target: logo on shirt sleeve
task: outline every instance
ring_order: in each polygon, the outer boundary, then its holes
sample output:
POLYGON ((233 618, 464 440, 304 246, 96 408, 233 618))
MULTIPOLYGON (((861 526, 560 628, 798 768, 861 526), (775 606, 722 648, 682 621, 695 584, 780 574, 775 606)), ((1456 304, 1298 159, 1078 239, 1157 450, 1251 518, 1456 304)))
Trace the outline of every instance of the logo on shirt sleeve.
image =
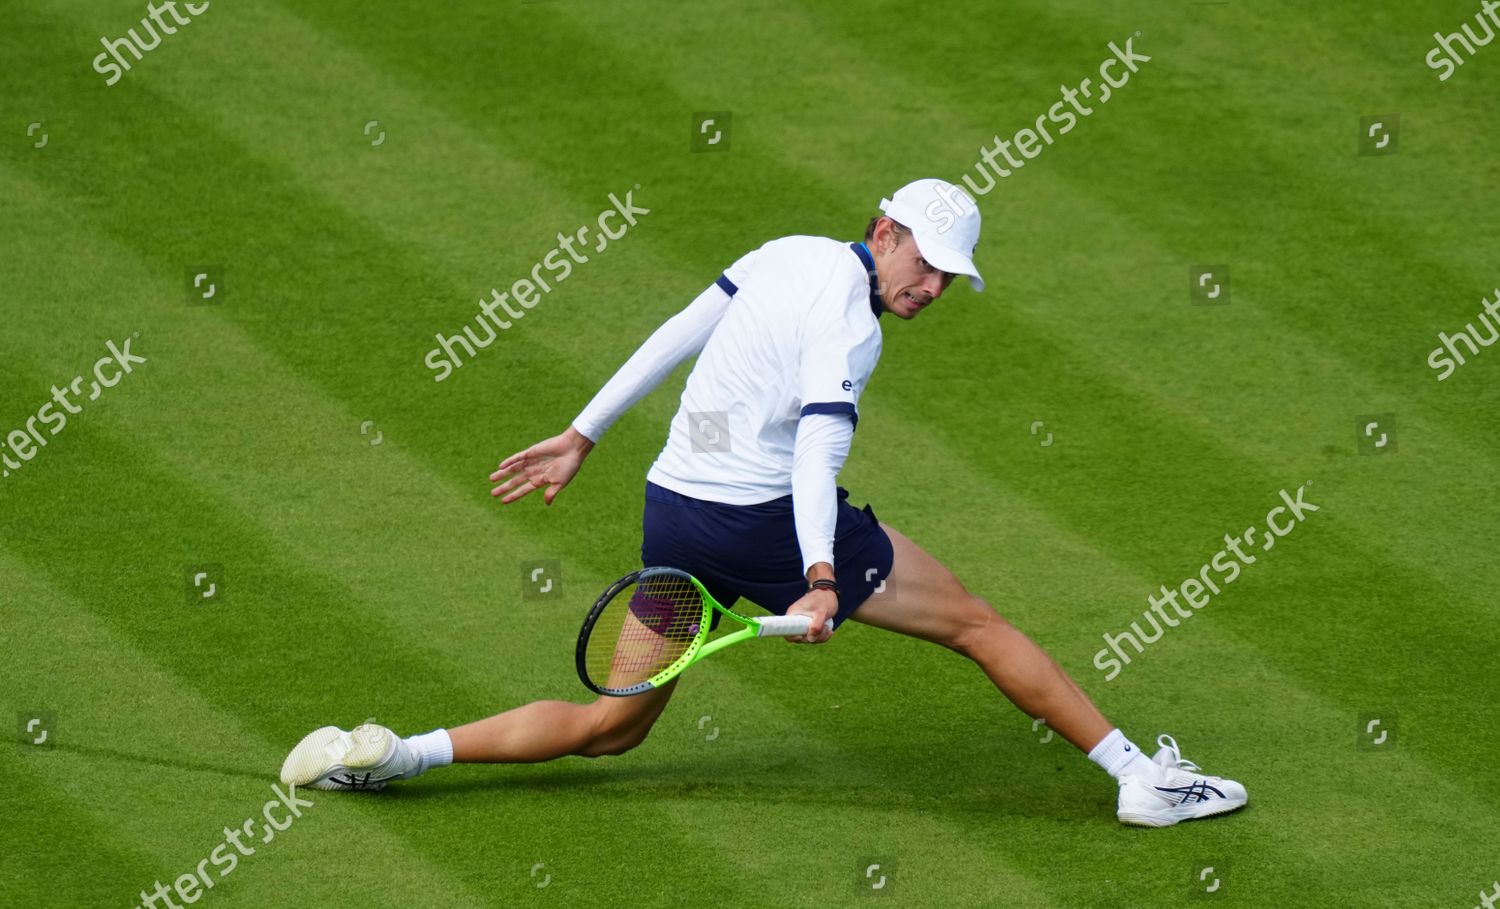
POLYGON ((847 379, 842 382, 842 389, 847 392, 852 392, 854 387, 850 380, 847 379))

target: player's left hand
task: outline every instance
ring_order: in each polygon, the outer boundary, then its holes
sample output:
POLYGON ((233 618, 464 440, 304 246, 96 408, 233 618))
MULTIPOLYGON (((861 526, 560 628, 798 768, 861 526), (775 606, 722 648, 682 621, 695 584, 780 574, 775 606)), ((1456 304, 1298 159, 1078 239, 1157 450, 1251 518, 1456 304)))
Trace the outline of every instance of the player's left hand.
POLYGON ((544 489, 543 497, 546 505, 550 506, 562 489, 566 487, 579 470, 584 459, 593 448, 594 443, 570 426, 565 432, 507 457, 490 476, 490 481, 501 484, 491 490, 492 497, 500 497, 503 504, 510 504, 537 489, 544 489))
POLYGON ((807 592, 787 609, 786 615, 806 615, 812 619, 812 625, 807 635, 786 639, 793 643, 823 643, 830 639, 834 632, 826 627, 827 622, 832 619, 838 610, 838 596, 833 591, 825 589, 815 589, 807 592))

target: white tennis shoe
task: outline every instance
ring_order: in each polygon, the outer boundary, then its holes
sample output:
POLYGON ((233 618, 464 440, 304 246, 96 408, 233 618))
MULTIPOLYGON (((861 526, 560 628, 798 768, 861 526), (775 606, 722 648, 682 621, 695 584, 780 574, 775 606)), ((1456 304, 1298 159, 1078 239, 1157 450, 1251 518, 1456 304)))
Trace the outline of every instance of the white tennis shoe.
POLYGON ((410 746, 388 728, 375 724, 365 724, 347 732, 332 726, 321 727, 306 736, 293 748, 281 768, 280 777, 283 783, 323 790, 380 790, 390 781, 413 775, 419 764, 419 758, 410 746))
POLYGON ((1196 764, 1182 758, 1176 742, 1170 735, 1158 736, 1159 750, 1152 759, 1160 772, 1155 780, 1139 775, 1122 776, 1118 781, 1119 791, 1117 815, 1121 823, 1135 826, 1164 827, 1186 820, 1208 817, 1235 810, 1245 805, 1248 799, 1245 788, 1238 782, 1204 774, 1196 764))

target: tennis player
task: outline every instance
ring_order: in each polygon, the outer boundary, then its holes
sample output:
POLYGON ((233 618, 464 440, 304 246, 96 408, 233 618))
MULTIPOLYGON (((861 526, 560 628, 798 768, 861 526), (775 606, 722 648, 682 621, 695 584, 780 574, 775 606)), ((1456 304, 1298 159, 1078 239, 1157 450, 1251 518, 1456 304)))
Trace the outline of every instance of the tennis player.
MULTIPOLYGON (((742 257, 640 347, 564 432, 504 459, 492 476, 492 494, 508 505, 539 489, 550 507, 612 423, 688 358, 697 355, 665 446, 646 477, 641 562, 687 570, 726 608, 742 597, 774 613, 810 616, 812 630, 797 641, 822 644, 848 619, 937 643, 976 662, 1004 695, 1029 716, 1041 719, 1118 781, 1118 819, 1127 824, 1158 827, 1232 811, 1248 801, 1242 784, 1201 773, 1164 734, 1150 759, 1102 714, 1054 660, 913 541, 848 500, 835 481, 852 447, 860 402, 881 353, 881 315, 913 320, 962 274, 977 293, 985 286, 973 262, 982 220, 972 197, 950 183, 924 178, 893 193, 858 244, 805 235, 777 239, 742 257)), ((621 754, 642 743, 673 694, 676 682, 634 697, 602 697, 589 704, 538 701, 458 728, 402 738, 383 726, 368 723, 348 733, 330 725, 310 733, 289 755, 280 773, 283 782, 323 789, 376 789, 450 763, 516 763, 621 754)))

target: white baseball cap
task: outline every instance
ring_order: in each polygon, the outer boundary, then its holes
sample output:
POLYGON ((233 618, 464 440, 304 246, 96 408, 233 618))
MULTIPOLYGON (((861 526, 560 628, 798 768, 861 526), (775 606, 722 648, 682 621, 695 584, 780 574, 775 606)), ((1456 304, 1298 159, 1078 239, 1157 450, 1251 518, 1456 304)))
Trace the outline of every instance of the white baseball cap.
POLYGON ((985 284, 973 262, 973 256, 978 244, 981 220, 977 205, 972 195, 962 188, 938 179, 921 179, 910 183, 895 192, 893 197, 881 200, 880 209, 885 215, 911 231, 923 258, 939 270, 967 276, 973 289, 982 293, 985 284))

